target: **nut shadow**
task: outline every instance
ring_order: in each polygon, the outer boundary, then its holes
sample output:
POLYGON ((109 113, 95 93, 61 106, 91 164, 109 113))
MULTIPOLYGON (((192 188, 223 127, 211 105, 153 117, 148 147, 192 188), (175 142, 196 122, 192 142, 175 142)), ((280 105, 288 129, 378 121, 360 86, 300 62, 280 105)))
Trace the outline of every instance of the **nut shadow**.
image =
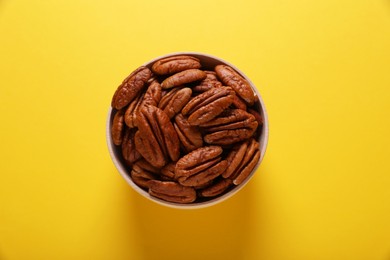
POLYGON ((123 214, 134 221, 129 227, 137 245, 131 245, 136 247, 143 260, 160 259, 220 259, 222 255, 226 259, 242 259, 253 235, 255 231, 253 222, 256 221, 253 217, 256 210, 254 184, 250 182, 238 193, 224 202, 207 208, 184 210, 168 208, 150 201, 138 194, 129 187, 123 191, 123 196, 130 196, 130 199, 123 199, 124 205, 122 205, 123 214))

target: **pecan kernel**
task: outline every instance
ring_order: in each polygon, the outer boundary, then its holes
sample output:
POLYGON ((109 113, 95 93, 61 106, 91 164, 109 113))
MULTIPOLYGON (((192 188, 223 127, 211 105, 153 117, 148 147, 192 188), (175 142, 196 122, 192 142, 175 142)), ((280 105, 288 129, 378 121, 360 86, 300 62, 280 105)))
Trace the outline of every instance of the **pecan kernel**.
POLYGON ((239 96, 244 100, 250 105, 253 105, 256 100, 256 97, 253 90, 250 85, 248 81, 246 80, 232 68, 230 66, 224 65, 217 65, 215 68, 217 75, 225 85, 231 86, 234 89, 238 96, 239 96))
POLYGON ((170 118, 172 118, 181 111, 183 107, 187 104, 191 97, 192 91, 190 88, 176 88, 172 90, 161 99, 159 106, 168 116, 170 118))
POLYGON ((222 148, 218 146, 208 146, 199 148, 186 155, 179 160, 176 165, 175 174, 175 180, 176 178, 180 184, 187 186, 198 186, 206 183, 212 180, 221 175, 227 166, 227 161, 221 159, 222 148))
POLYGON ((156 167, 162 167, 170 160, 177 161, 179 157, 179 140, 173 126, 168 117, 161 109, 153 106, 145 106, 141 108, 137 121, 138 130, 135 136, 135 140, 136 148, 145 159, 151 164, 156 167))
POLYGON ((196 58, 192 56, 180 55, 179 56, 169 57, 161 59, 155 62, 152 66, 152 71, 157 74, 162 75, 171 74, 190 69, 199 69, 201 66, 199 59, 196 58))
POLYGON ((157 197, 166 201, 178 203, 190 203, 196 200, 196 194, 195 189, 191 187, 187 187, 183 186, 178 183, 169 181, 164 181, 152 180, 148 182, 149 186, 149 191, 150 195, 157 197))
POLYGON ((183 147, 186 152, 190 152, 194 150, 203 146, 203 141, 201 133, 198 127, 190 125, 188 121, 182 114, 178 114, 175 118, 174 126, 179 138, 181 143, 183 147))
POLYGON ((185 84, 204 79, 206 77, 206 73, 204 71, 197 69, 187 69, 189 70, 182 71, 175 74, 167 78, 160 84, 163 89, 167 89, 179 86, 185 84))
POLYGON ((114 108, 119 110, 126 106, 138 95, 145 85, 145 84, 152 76, 152 72, 147 67, 141 66, 129 75, 122 83, 117 89, 113 96, 111 104, 114 108))
POLYGON ((226 111, 212 121, 199 125, 204 128, 207 133, 204 137, 204 140, 206 143, 218 145, 227 145, 231 144, 250 138, 255 132, 257 128, 258 124, 254 116, 246 111, 239 109, 232 109, 226 111))
POLYGON ((222 87, 218 88, 214 88, 207 91, 191 99, 189 103, 182 109, 182 114, 188 116, 188 122, 192 125, 200 125, 209 121, 216 117, 232 104, 235 93, 230 87, 222 87))
POLYGON ((124 125, 124 112, 123 110, 119 110, 115 113, 114 118, 112 124, 111 131, 112 139, 115 145, 121 145, 123 139, 124 125))

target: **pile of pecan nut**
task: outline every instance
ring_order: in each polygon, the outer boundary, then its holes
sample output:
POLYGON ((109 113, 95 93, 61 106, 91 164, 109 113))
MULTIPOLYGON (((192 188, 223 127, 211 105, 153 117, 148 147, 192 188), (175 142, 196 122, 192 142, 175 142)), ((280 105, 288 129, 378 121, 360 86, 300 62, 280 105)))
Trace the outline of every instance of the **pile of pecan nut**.
POLYGON ((153 63, 150 67, 141 66, 129 75, 116 90, 111 103, 114 115, 111 130, 113 142, 121 151, 123 161, 128 167, 129 173, 134 183, 154 196, 163 200, 176 203, 189 203, 205 201, 225 193, 243 182, 253 170, 260 158, 259 143, 260 130, 263 122, 259 109, 259 101, 249 83, 231 67, 222 64, 217 66, 212 70, 206 70, 198 58, 188 55, 180 55, 161 59, 153 63))

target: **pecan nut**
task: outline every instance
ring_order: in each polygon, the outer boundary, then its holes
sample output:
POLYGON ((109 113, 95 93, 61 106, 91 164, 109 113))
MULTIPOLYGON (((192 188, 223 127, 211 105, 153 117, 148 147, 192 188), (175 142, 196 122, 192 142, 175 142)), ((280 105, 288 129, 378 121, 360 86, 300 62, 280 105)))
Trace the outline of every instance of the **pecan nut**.
MULTIPOLYGON (((215 72, 211 71, 205 71, 206 75, 206 78, 200 82, 200 84, 193 87, 192 86, 192 90, 195 92, 200 92, 202 93, 211 89, 214 88, 222 87, 223 86, 221 82, 217 79, 216 74, 215 72)), ((247 106, 245 102, 237 95, 235 95, 233 99, 232 105, 236 107, 237 108, 245 110, 247 109, 247 106)))
POLYGON ((175 171, 176 163, 174 162, 170 162, 162 168, 160 172, 160 176, 162 180, 170 181, 174 181, 175 171))
POLYGON ((227 108, 232 104, 235 93, 230 87, 222 87, 218 88, 214 88, 207 91, 191 99, 189 103, 182 109, 182 115, 188 115, 188 122, 192 125, 200 125, 209 121, 213 119, 223 112, 227 108))
POLYGON ((232 184, 232 180, 223 178, 220 178, 220 179, 211 185, 199 191, 199 195, 202 197, 214 197, 219 195, 226 191, 232 184))
POLYGON ((178 56, 170 57, 161 59, 155 62, 152 67, 152 71, 157 74, 162 75, 171 74, 190 69, 199 69, 201 66, 199 59, 196 58, 192 56, 180 55, 178 56))
POLYGON ((131 165, 132 164, 136 161, 140 159, 141 157, 140 153, 136 150, 135 145, 134 138, 135 134, 135 130, 130 128, 126 128, 122 143, 122 153, 123 157, 127 164, 131 165))
POLYGON ((191 99, 192 91, 190 88, 174 88, 162 98, 158 106, 160 108, 167 114, 169 118, 173 118, 177 113, 179 113, 182 109, 188 102, 191 99))
POLYGON ((193 187, 195 190, 199 190, 206 189, 204 188, 211 186, 214 181, 214 179, 209 180, 208 182, 204 183, 202 182, 201 184, 193 186, 193 187))
POLYGON ((203 146, 203 141, 201 133, 198 127, 190 125, 186 118, 181 114, 178 114, 175 118, 174 126, 179 138, 182 145, 184 149, 187 153, 192 151, 203 146))
POLYGON ((117 89, 112 99, 111 106, 119 110, 126 106, 135 98, 136 98, 144 87, 146 82, 152 77, 152 71, 146 67, 141 66, 130 74, 122 83, 117 89))
POLYGON ((247 106, 245 102, 237 95, 235 95, 232 103, 233 106, 239 109, 246 110, 247 110, 247 106))
POLYGON ((259 144, 253 138, 241 144, 237 144, 231 151, 228 155, 226 160, 228 161, 228 166, 225 172, 221 175, 225 178, 228 178, 232 180, 234 185, 239 185, 247 178, 254 168, 259 160, 260 156, 259 144))
POLYGON ((205 71, 206 75, 206 78, 204 79, 197 85, 192 88, 194 92, 204 92, 209 90, 213 88, 220 87, 222 86, 222 84, 218 79, 215 72, 213 71, 205 71))
POLYGON ((181 184, 185 186, 200 186, 209 182, 209 181, 214 179, 223 173, 227 166, 227 160, 222 160, 221 155, 223 151, 221 147, 217 146, 208 146, 199 148, 184 156, 176 163, 175 174, 175 179, 181 184))
POLYGON ((158 175, 160 174, 160 168, 158 168, 152 165, 143 158, 137 161, 136 161, 134 165, 136 165, 142 169, 151 173, 158 175))
POLYGON ((156 197, 166 201, 177 203, 190 203, 196 201, 196 193, 195 189, 191 187, 187 187, 183 186, 178 183, 169 181, 164 181, 152 180, 148 182, 149 190, 149 194, 156 197))
POLYGON ((161 168, 170 160, 177 161, 179 157, 179 140, 174 128, 167 115, 159 108, 152 106, 143 106, 137 118, 138 131, 136 132, 135 139, 136 148, 143 157, 151 164, 156 167, 161 168))
POLYGON ((262 125, 264 120, 263 119, 262 115, 260 113, 253 109, 248 109, 248 112, 252 114, 256 119, 256 122, 257 120, 259 126, 261 126, 262 125))
POLYGON ((130 128, 135 128, 136 126, 136 121, 137 115, 141 106, 141 104, 143 100, 144 95, 143 93, 141 94, 131 101, 127 108, 125 113, 124 118, 126 125, 130 128))
POLYGON ((200 125, 208 133, 204 137, 204 141, 207 143, 217 145, 227 145, 231 144, 250 138, 255 132, 257 128, 258 124, 254 116, 246 111, 239 109, 231 109, 227 110, 218 117, 211 121, 200 125))
POLYGON ((112 123, 111 132, 112 139, 115 145, 121 145, 123 139, 124 125, 124 112, 123 110, 119 110, 115 113, 114 118, 112 123))
POLYGON ((130 175, 130 176, 134 182, 135 183, 142 188, 147 189, 149 188, 149 184, 151 180, 155 180, 158 176, 154 173, 150 171, 148 167, 145 167, 140 163, 143 160, 138 161, 133 166, 130 175))
POLYGON ((193 82, 200 80, 202 80, 206 77, 206 73, 204 71, 197 69, 187 69, 189 70, 182 71, 175 74, 167 78, 160 84, 163 89, 167 89, 193 82))
POLYGON ((240 75, 232 68, 230 66, 224 65, 217 65, 215 68, 217 75, 224 84, 230 86, 234 89, 238 96, 239 96, 250 105, 254 104, 256 100, 256 98, 255 94, 248 81, 246 80, 240 75))
POLYGON ((142 101, 142 105, 148 105, 157 106, 159 103, 161 99, 162 95, 162 91, 160 83, 157 80, 153 80, 150 84, 144 96, 142 101))
POLYGON ((146 92, 139 95, 132 101, 130 103, 126 110, 125 117, 125 122, 128 127, 132 128, 137 127, 136 123, 137 121, 136 119, 140 109, 143 106, 149 105, 156 106, 160 101, 161 97, 161 93, 162 93, 160 84, 155 80, 153 80, 149 86, 146 92))

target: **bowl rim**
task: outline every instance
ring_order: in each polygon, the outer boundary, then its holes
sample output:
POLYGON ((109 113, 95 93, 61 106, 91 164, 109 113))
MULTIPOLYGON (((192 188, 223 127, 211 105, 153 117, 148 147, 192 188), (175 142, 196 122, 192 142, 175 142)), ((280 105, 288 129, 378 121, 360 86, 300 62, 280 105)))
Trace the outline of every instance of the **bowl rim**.
POLYGON ((260 158, 254 168, 248 176, 243 182, 226 193, 206 201, 194 203, 186 204, 175 203, 167 201, 154 197, 134 183, 124 165, 116 155, 114 149, 115 145, 112 140, 111 135, 111 125, 114 114, 111 105, 109 107, 106 122, 106 140, 110 156, 117 170, 120 174, 133 189, 143 197, 163 206, 178 209, 196 209, 208 207, 221 203, 234 195, 244 188, 253 177, 261 164, 265 155, 267 149, 269 137, 269 127, 268 114, 263 100, 254 83, 239 69, 231 63, 213 55, 199 52, 175 52, 163 55, 162 55, 144 63, 142 66, 146 66, 150 68, 153 63, 158 60, 169 57, 183 55, 187 55, 205 58, 208 59, 212 59, 217 62, 231 67, 247 80, 257 96, 259 100, 263 121, 262 135, 260 136, 259 143, 261 140, 260 147, 260 158))

